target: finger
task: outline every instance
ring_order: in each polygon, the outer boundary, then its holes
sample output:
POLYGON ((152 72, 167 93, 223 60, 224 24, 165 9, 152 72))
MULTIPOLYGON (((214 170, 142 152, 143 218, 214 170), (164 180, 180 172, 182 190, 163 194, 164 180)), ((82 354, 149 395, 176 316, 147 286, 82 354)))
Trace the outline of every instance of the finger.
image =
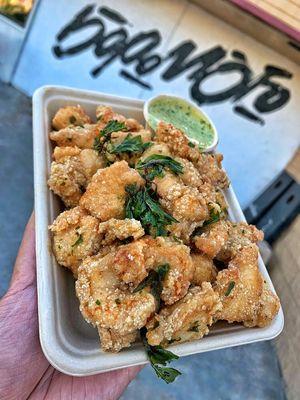
POLYGON ((35 284, 35 233, 34 216, 34 212, 33 212, 26 226, 16 260, 11 281, 9 291, 21 290, 27 286, 31 284, 35 284))

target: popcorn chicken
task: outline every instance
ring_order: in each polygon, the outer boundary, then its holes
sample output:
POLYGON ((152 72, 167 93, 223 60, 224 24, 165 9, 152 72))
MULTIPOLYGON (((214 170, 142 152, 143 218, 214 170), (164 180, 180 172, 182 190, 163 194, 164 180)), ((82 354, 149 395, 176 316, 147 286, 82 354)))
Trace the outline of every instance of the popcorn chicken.
POLYGON ((123 240, 129 238, 136 240, 143 236, 145 234, 144 230, 141 225, 140 221, 134 219, 130 219, 118 220, 113 218, 105 222, 100 223, 99 228, 99 232, 101 236, 101 245, 108 245, 113 243, 117 240, 123 240))
POLYGON ((99 170, 93 177, 84 194, 80 200, 80 205, 94 216, 100 219, 100 221, 106 221, 112 218, 120 219, 124 219, 124 208, 126 196, 125 189, 127 185, 134 184, 140 186, 144 184, 144 181, 141 177, 138 172, 133 169, 129 168, 128 164, 124 161, 120 161, 115 163, 109 167, 99 170))
POLYGON ((53 249, 57 262, 71 270, 76 277, 77 273, 78 267, 85 257, 95 254, 100 248, 100 236, 98 230, 99 221, 95 218, 87 214, 84 210, 79 207, 75 207, 70 210, 61 213, 49 228, 52 233, 53 249))
POLYGON ((76 282, 76 292, 80 302, 80 309, 85 319, 90 323, 98 327, 102 342, 103 350, 118 351, 124 346, 128 346, 136 338, 136 331, 146 324, 147 320, 152 316, 155 311, 155 300, 152 294, 146 290, 136 293, 129 292, 116 275, 113 267, 114 257, 112 252, 104 257, 95 256, 86 258, 83 262, 78 271, 78 279, 76 282))
POLYGON ((203 254, 194 252, 190 254, 195 268, 193 277, 191 283, 197 286, 202 286, 200 285, 204 282, 211 282, 215 281, 218 272, 214 264, 212 259, 203 254))
POLYGON ((181 298, 186 294, 194 273, 194 265, 190 256, 190 249, 186 246, 178 243, 166 238, 160 237, 154 239, 150 237, 146 237, 119 248, 114 259, 114 267, 121 280, 134 287, 137 287, 153 268, 155 271, 159 266, 168 264, 168 271, 162 283, 162 288, 161 299, 167 304, 172 304, 181 298))
POLYGON ((104 167, 104 160, 99 156, 97 152, 91 149, 86 149, 82 150, 77 147, 56 147, 53 156, 55 161, 52 161, 50 175, 48 182, 50 189, 54 191, 54 193, 61 197, 67 207, 72 207, 77 206, 85 188, 90 181, 95 172, 100 168, 104 167))
POLYGON ((99 105, 96 109, 96 113, 97 121, 103 123, 107 123, 112 120, 115 120, 119 122, 124 122, 125 126, 127 127, 128 131, 138 131, 144 128, 143 127, 143 126, 136 121, 135 119, 131 118, 127 118, 120 114, 114 112, 111 107, 102 105, 99 105))
POLYGON ((146 336, 149 344, 153 346, 161 345, 166 346, 172 342, 180 343, 201 338, 209 332, 209 327, 213 323, 217 312, 221 310, 222 306, 218 294, 214 292, 210 283, 204 282, 201 287, 196 286, 190 289, 184 298, 172 305, 164 308, 149 321, 146 326, 148 331, 146 336))
POLYGON ((91 123, 91 119, 90 118, 85 112, 83 108, 79 105, 75 106, 68 106, 60 108, 55 115, 52 121, 52 125, 54 129, 59 130, 67 127, 71 125, 82 125, 91 123))
POLYGON ((233 258, 242 248, 258 242, 263 240, 264 235, 262 231, 258 230, 254 225, 249 225, 243 222, 237 223, 232 223, 228 221, 227 223, 229 228, 229 235, 228 239, 220 251, 217 255, 217 259, 222 261, 227 262, 233 258))
POLYGON ((215 289, 220 297, 223 307, 217 318, 230 322, 242 322, 246 327, 259 326, 265 326, 269 324, 278 312, 280 306, 278 298, 266 287, 258 267, 258 247, 253 244, 242 248, 230 262, 228 268, 219 272, 217 276, 215 289))
POLYGON ((223 220, 219 220, 218 222, 212 223, 205 227, 203 227, 203 233, 194 237, 194 243, 196 248, 208 256, 208 257, 213 258, 218 254, 225 245, 229 237, 229 227, 227 221, 223 220))
POLYGON ((172 124, 168 124, 164 122, 160 122, 157 127, 156 136, 156 141, 167 143, 170 148, 172 153, 175 155, 193 162, 200 174, 202 179, 211 183, 215 186, 222 188, 225 188, 229 186, 229 181, 224 171, 221 166, 221 162, 224 157, 220 154, 201 153, 197 147, 191 147, 190 142, 186 135, 181 131, 173 126, 172 124))
POLYGON ((56 145, 63 147, 64 146, 76 146, 80 148, 85 149, 85 148, 89 149, 93 148, 95 138, 99 135, 100 131, 106 126, 102 124, 85 124, 78 126, 68 126, 58 131, 54 131, 50 132, 50 139, 56 143, 56 145))

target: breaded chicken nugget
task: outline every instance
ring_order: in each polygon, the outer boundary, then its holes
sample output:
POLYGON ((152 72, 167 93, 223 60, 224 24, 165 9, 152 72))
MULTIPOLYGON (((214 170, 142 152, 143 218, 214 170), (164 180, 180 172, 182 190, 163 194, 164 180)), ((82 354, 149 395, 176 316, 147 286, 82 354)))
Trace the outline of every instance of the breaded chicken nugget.
POLYGON ((144 128, 143 127, 143 126, 134 119, 132 118, 127 118, 120 114, 114 112, 112 108, 108 106, 103 105, 99 105, 96 109, 96 113, 97 121, 105 124, 112 120, 115 120, 119 122, 124 122, 125 125, 129 131, 138 131, 144 128))
POLYGON ((51 190, 62 198, 66 206, 71 207, 77 206, 82 193, 96 171, 100 168, 104 167, 105 163, 102 157, 95 151, 91 149, 86 149, 82 150, 77 147, 56 147, 53 156, 55 161, 51 165, 50 178, 49 176, 48 184, 51 190))
POLYGON ((149 344, 153 346, 159 345, 166 346, 173 342, 179 343, 192 340, 199 339, 206 335, 209 331, 208 327, 214 322, 214 318, 216 314, 222 307, 218 294, 214 292, 210 283, 204 282, 201 287, 194 287, 190 289, 184 298, 172 305, 164 308, 150 320, 146 326, 148 331, 146 336, 149 344))
POLYGON ((114 259, 114 267, 120 279, 133 287, 137 287, 147 276, 150 270, 155 270, 160 266, 168 264, 168 271, 162 283, 162 288, 161 299, 167 304, 172 304, 181 298, 186 294, 194 273, 194 265, 190 256, 190 248, 184 245, 176 243, 170 239, 161 237, 154 239, 150 237, 145 237, 127 245, 119 247, 114 259))
POLYGON ((83 108, 79 105, 75 106, 68 106, 60 108, 55 115, 52 121, 52 125, 54 129, 59 130, 67 127, 71 125, 82 125, 91 123, 91 119, 90 118, 85 112, 83 108))
POLYGON ((155 300, 152 294, 146 290, 136 293, 130 293, 116 275, 113 267, 114 259, 114 254, 110 253, 104 257, 95 256, 86 258, 83 262, 78 271, 78 279, 76 282, 76 292, 80 302, 80 309, 87 322, 91 323, 99 328, 102 344, 104 350, 119 351, 123 345, 128 346, 135 337, 136 331, 146 324, 147 320, 152 316, 155 311, 155 300))
POLYGON ((214 186, 223 189, 228 187, 230 182, 225 172, 222 168, 221 162, 223 159, 223 155, 219 154, 200 153, 200 155, 195 164, 195 165, 199 172, 203 180, 209 182, 214 186))
POLYGON ((124 209, 126 197, 125 186, 132 184, 143 185, 144 181, 136 170, 130 168, 125 160, 113 164, 109 167, 99 170, 93 177, 84 194, 80 200, 80 205, 102 221, 106 221, 112 218, 120 219, 124 219, 124 209))
POLYGON ((226 243, 229 237, 229 227, 227 221, 223 220, 219 220, 218 222, 212 223, 205 227, 203 227, 203 231, 200 235, 196 235, 193 239, 196 248, 209 257, 213 258, 219 253, 226 243))
POLYGON ((254 225, 249 225, 243 222, 237 223, 233 223, 227 220, 227 224, 229 228, 229 235, 228 239, 216 257, 217 259, 222 261, 227 262, 233 258, 243 247, 251 245, 253 243, 257 243, 263 240, 264 235, 262 231, 258 230, 254 225))
POLYGON ((179 222, 187 221, 192 222, 203 222, 208 216, 208 208, 204 199, 196 188, 189 187, 183 184, 179 177, 171 173, 166 172, 163 177, 156 177, 154 180, 162 206, 179 222))
POLYGON ((95 218, 87 214, 84 210, 79 207, 75 207, 60 214, 49 228, 53 235, 53 251, 58 263, 70 269, 76 277, 77 271, 79 265, 85 257, 96 254, 100 247, 100 236, 98 230, 99 221, 95 218))
POLYGON ((100 131, 104 128, 105 124, 84 124, 86 125, 74 126, 69 126, 59 130, 60 131, 54 131, 50 132, 50 139, 55 142, 59 146, 63 147, 64 146, 76 146, 83 149, 88 147, 88 149, 93 148, 94 142, 95 137, 99 135, 100 131))
POLYGON ((221 165, 223 157, 221 154, 217 154, 201 153, 197 147, 191 147, 190 141, 184 133, 170 124, 164 122, 160 122, 157 127, 155 141, 167 143, 170 148, 172 153, 175 155, 193 162, 200 174, 202 179, 211 183, 215 186, 222 188, 225 188, 229 186, 229 181, 221 165))
POLYGON ((166 143, 170 148, 173 155, 181 157, 187 159, 191 161, 196 161, 199 157, 199 149, 196 147, 191 147, 190 142, 186 135, 181 131, 173 126, 172 124, 168 124, 162 121, 158 124, 154 141, 166 143))
POLYGON ((279 299, 266 288, 262 277, 258 267, 258 247, 253 244, 247 247, 243 247, 231 261, 228 268, 223 270, 218 273, 215 285, 215 289, 219 294, 223 307, 217 318, 231 322, 241 322, 246 326, 264 326, 271 322, 271 321, 277 313, 279 308, 279 299))
POLYGON ((218 272, 213 262, 213 260, 204 254, 194 252, 190 254, 195 268, 193 277, 191 283, 197 286, 202 286, 200 285, 204 282, 211 282, 215 281, 218 272))
POLYGON ((99 231, 101 238, 101 245, 108 245, 113 243, 117 240, 123 240, 128 238, 132 238, 136 240, 143 236, 145 233, 140 222, 134 219, 129 219, 127 218, 123 220, 118 220, 113 218, 105 222, 99 223, 99 231))

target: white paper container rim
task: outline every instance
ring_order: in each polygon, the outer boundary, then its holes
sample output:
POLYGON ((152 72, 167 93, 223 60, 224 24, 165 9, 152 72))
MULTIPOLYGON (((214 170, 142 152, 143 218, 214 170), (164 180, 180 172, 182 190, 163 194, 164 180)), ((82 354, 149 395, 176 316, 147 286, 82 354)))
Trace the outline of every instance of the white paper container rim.
MULTIPOLYGON (((59 86, 43 86, 35 91, 33 98, 34 179, 35 199, 36 251, 37 279, 40 341, 45 356, 54 367, 64 373, 75 376, 86 376, 134 365, 146 363, 147 359, 143 347, 138 343, 116 354, 106 353, 99 349, 99 343, 96 335, 79 316, 78 305, 72 292, 72 279, 69 273, 58 266, 51 252, 48 225, 52 223, 58 212, 58 202, 54 195, 47 189, 47 178, 51 161, 51 144, 48 138, 48 132, 50 125, 50 119, 56 109, 67 104, 82 104, 92 116, 96 105, 102 103, 111 105, 118 111, 143 121, 143 101, 139 100, 109 95, 96 92, 59 86)), ((172 350, 178 355, 182 356, 241 345, 275 338, 283 330, 284 320, 282 308, 270 326, 263 328, 245 328, 240 325, 218 324, 211 331, 209 335, 200 340, 171 346, 172 350)), ((229 206, 229 216, 234 221, 245 221, 244 216, 231 186, 224 192, 229 206)), ((272 290, 275 291, 265 266, 260 257, 259 266, 264 278, 269 284, 272 290)))

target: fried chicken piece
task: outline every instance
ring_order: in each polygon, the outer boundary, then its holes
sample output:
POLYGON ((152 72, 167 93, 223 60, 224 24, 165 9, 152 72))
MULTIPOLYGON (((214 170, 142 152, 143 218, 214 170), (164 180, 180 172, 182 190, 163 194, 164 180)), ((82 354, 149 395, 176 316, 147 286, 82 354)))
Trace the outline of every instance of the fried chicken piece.
POLYGON ((176 128, 172 124, 168 124, 164 122, 160 122, 157 128, 155 141, 167 143, 174 155, 192 161, 204 181, 208 181, 214 186, 225 188, 229 186, 229 181, 221 165, 223 157, 221 154, 217 154, 201 153, 197 147, 191 147, 189 139, 183 132, 176 128))
POLYGON ((55 115, 52 121, 52 125, 54 129, 59 130, 67 127, 71 125, 82 125, 91 123, 91 119, 90 118, 85 112, 83 108, 79 105, 75 106, 68 106, 60 108, 55 115))
POLYGON ((194 236, 193 240, 196 248, 208 256, 208 257, 213 258, 219 253, 226 243, 229 237, 229 229, 228 222, 224 220, 219 220, 218 222, 212 223, 205 227, 203 227, 203 232, 199 235, 194 236))
POLYGON ((229 228, 229 235, 228 239, 225 243, 216 257, 219 261, 227 262, 233 258, 238 252, 242 248, 258 242, 263 240, 263 232, 259 230, 253 225, 249 225, 243 222, 239 223, 233 223, 227 220, 227 224, 229 228))
POLYGON ((215 285, 215 289, 219 294, 223 305, 222 309, 218 315, 218 318, 230 322, 242 322, 246 327, 259 326, 265 326, 269 324, 277 313, 279 309, 279 300, 265 285, 258 267, 258 247, 253 244, 247 247, 243 247, 231 261, 227 269, 222 270, 218 273, 215 285))
POLYGON ((211 282, 215 281, 218 272, 214 264, 212 259, 208 257, 204 254, 194 252, 190 254, 195 268, 194 275, 192 280, 191 283, 197 286, 202 286, 200 285, 204 282, 211 282))
POLYGON ((280 303, 279 299, 269 288, 266 282, 264 282, 262 294, 260 298, 259 307, 256 319, 249 323, 249 320, 246 326, 255 326, 264 327, 269 325, 277 314, 280 308, 280 303))
POLYGON ((119 220, 113 218, 107 221, 106 221, 99 224, 99 231, 101 238, 101 245, 108 245, 113 243, 117 240, 123 240, 128 238, 132 238, 136 240, 143 236, 145 233, 140 222, 134 219, 129 219, 119 220))
POLYGON ((125 190, 126 186, 132 184, 143 185, 144 181, 136 170, 129 168, 129 167, 126 161, 121 161, 113 164, 109 167, 98 170, 92 179, 80 201, 80 205, 87 210, 94 216, 99 218, 102 222, 113 218, 120 219, 124 219, 124 209, 126 197, 126 193, 125 190))
POLYGON ((84 210, 79 207, 75 207, 60 214, 49 228, 53 235, 53 251, 57 261, 61 265, 70 269, 76 277, 79 265, 85 257, 96 254, 100 247, 100 238, 98 230, 99 221, 95 218, 87 214, 84 210))
POLYGON ((160 200, 161 205, 179 222, 187 221, 192 222, 203 222, 208 216, 208 209, 204 199, 196 188, 190 187, 183 184, 178 176, 173 175, 172 173, 166 172, 163 177, 156 177, 154 180, 160 200))
POLYGON ((222 163, 223 157, 221 154, 199 153, 199 157, 195 163, 195 165, 199 172, 203 180, 209 182, 214 186, 220 188, 227 188, 230 182, 225 172, 222 168, 221 161, 222 163))
POLYGON ((146 336, 149 344, 153 346, 159 345, 166 346, 173 342, 180 343, 201 338, 209 332, 208 328, 214 321, 216 313, 221 310, 222 306, 218 294, 214 292, 210 283, 204 282, 201 288, 197 286, 190 289, 184 298, 172 305, 164 308, 150 320, 146 326, 148 330, 146 336))
POLYGON ((174 155, 183 158, 187 159, 191 161, 195 161, 198 160, 200 152, 198 148, 190 146, 190 142, 187 136, 183 132, 176 128, 172 124, 168 124, 162 121, 160 121, 157 127, 156 133, 155 140, 159 142, 166 143, 169 147, 174 155))
POLYGON ((163 143, 161 143, 153 142, 152 146, 150 147, 142 154, 141 159, 142 161, 146 159, 148 157, 152 155, 160 155, 171 156, 171 153, 169 148, 167 144, 163 143))
POLYGON ((138 131, 144 128, 143 127, 143 126, 134 119, 132 118, 128 118, 128 119, 122 115, 114 112, 112 108, 108 106, 100 105, 96 108, 96 113, 97 121, 102 122, 106 124, 111 120, 115 120, 119 122, 124 122, 125 125, 129 131, 138 131))
POLYGON ((161 299, 167 304, 172 304, 184 296, 187 291, 194 273, 194 265, 190 256, 190 248, 184 245, 176 243, 170 239, 161 237, 154 239, 150 237, 146 237, 124 246, 119 247, 114 259, 114 267, 120 279, 130 285, 134 288, 145 279, 149 271, 165 264, 169 264, 169 269, 162 283, 162 288, 161 299))
POLYGON ((140 138, 141 142, 144 143, 152 144, 151 140, 152 134, 149 130, 141 129, 142 130, 129 132, 127 131, 120 131, 112 133, 110 141, 104 145, 103 151, 104 151, 107 159, 112 163, 116 161, 123 160, 127 161, 130 166, 134 166, 137 161, 141 155, 142 151, 140 152, 130 152, 130 151, 119 153, 114 153, 115 149, 121 144, 129 137, 132 139, 136 138, 140 138))
POLYGON ((86 321, 100 328, 99 329, 104 350, 119 351, 122 346, 128 346, 135 338, 136 331, 145 325, 148 319, 152 316, 155 311, 155 300, 152 294, 146 290, 136 293, 129 292, 125 285, 118 278, 114 271, 114 253, 110 253, 104 257, 95 256, 86 258, 81 265, 78 271, 78 279, 76 282, 76 293, 80 302, 80 309, 86 321))
POLYGON ((51 190, 56 194, 62 198, 66 206, 71 207, 78 205, 80 199, 83 191, 97 170, 105 165, 103 158, 99 156, 97 152, 91 149, 84 149, 82 150, 77 147, 56 147, 53 156, 55 161, 51 165, 50 178, 49 176, 48 184, 51 190))
POLYGON ((122 335, 118 333, 114 330, 109 328, 104 328, 98 325, 98 331, 100 339, 102 349, 105 351, 119 352, 123 348, 130 347, 131 343, 135 342, 138 336, 138 330, 128 333, 122 335))
POLYGON ((49 136, 52 141, 56 142, 56 145, 63 147, 64 146, 76 146, 83 149, 86 148, 91 149, 93 146, 95 137, 99 135, 100 131, 106 126, 102 124, 84 124, 86 125, 74 126, 68 126, 58 131, 52 131, 49 136))
POLYGON ((137 131, 121 131, 113 132, 111 136, 111 142, 116 145, 122 142, 126 139, 129 134, 133 137, 135 137, 140 136, 143 143, 150 142, 151 142, 152 138, 152 134, 150 130, 147 130, 143 128, 137 131))

